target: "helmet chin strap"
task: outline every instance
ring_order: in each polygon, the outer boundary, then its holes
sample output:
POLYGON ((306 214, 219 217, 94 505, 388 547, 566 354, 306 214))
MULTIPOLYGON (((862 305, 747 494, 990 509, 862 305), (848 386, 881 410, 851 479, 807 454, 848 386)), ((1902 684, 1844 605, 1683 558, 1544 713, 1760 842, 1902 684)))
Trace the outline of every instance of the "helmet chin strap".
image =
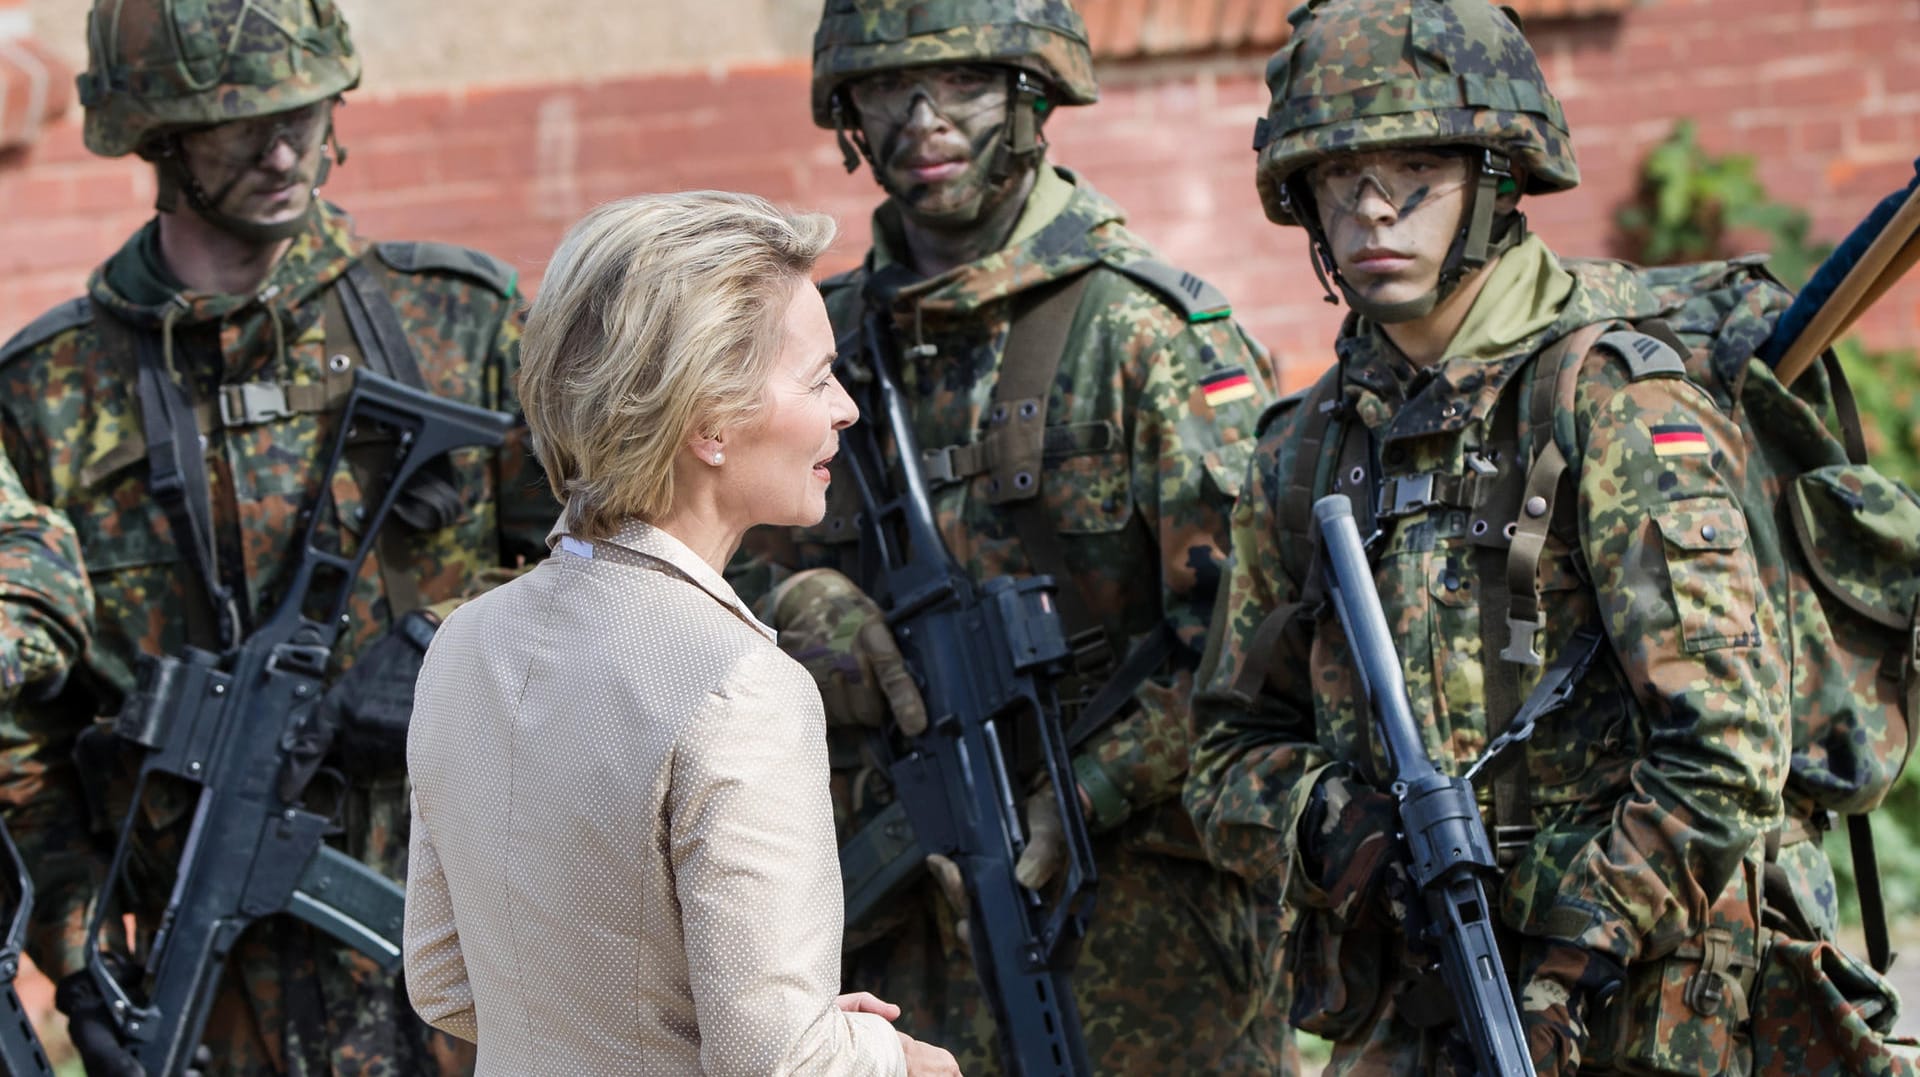
POLYGON ((1040 136, 1041 118, 1050 106, 1043 88, 1034 82, 1025 70, 1016 69, 1010 79, 1006 136, 1003 143, 1004 151, 996 158, 989 178, 997 184, 1016 174, 1022 174, 1034 167, 1045 150, 1045 143, 1040 136))
MULTIPOLYGON (((1297 178, 1290 180, 1283 189, 1283 201, 1291 214, 1307 228, 1312 241, 1314 268, 1324 288, 1330 277, 1351 309, 1376 324, 1395 324, 1425 317, 1469 275, 1523 240, 1527 233, 1525 216, 1517 210, 1496 221, 1498 196, 1512 191, 1514 182, 1508 156, 1488 148, 1475 163, 1476 176, 1470 185, 1470 203, 1442 265, 1436 286, 1418 297, 1391 303, 1377 302, 1357 293, 1341 276, 1311 196, 1304 193, 1297 178)), ((1329 291, 1327 302, 1336 302, 1329 291)))

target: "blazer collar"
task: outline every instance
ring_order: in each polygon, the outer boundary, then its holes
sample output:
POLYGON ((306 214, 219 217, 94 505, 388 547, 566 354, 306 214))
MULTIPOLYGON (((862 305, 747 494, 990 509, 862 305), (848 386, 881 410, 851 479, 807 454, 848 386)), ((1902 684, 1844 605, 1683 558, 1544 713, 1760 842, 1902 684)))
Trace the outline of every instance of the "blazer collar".
POLYGON ((628 519, 612 538, 593 543, 577 539, 565 532, 562 524, 556 523, 548 538, 548 545, 559 555, 568 555, 670 571, 699 587, 772 642, 777 642, 777 631, 758 620, 722 576, 677 538, 665 531, 638 520, 628 519))

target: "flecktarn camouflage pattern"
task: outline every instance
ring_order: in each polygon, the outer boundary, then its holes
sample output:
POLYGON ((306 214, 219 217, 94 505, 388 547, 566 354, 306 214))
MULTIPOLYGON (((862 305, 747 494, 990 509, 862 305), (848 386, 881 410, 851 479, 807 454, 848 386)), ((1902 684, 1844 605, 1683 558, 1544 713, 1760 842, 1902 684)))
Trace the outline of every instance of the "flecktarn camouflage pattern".
POLYGON ((288 111, 334 97, 357 85, 361 68, 345 21, 330 0, 96 0, 88 24, 89 67, 78 79, 79 98, 85 110, 84 139, 93 153, 113 158, 138 151, 156 134, 288 111))
MULTIPOLYGON (((362 260, 398 315, 427 389, 439 396, 514 413, 521 313, 510 269, 476 252, 400 244, 373 245, 353 235, 345 215, 321 205, 255 295, 218 296, 182 291, 160 260, 151 223, 93 275, 89 300, 58 308, 0 351, 0 437, 29 494, 71 518, 96 589, 97 632, 85 666, 111 693, 128 690, 137 653, 175 653, 188 638, 191 604, 204 599, 160 507, 151 499, 131 350, 134 332, 160 333, 189 397, 202 402, 243 383, 303 400, 352 369, 337 345, 342 329, 332 295, 349 266, 362 260)), ((420 1024, 396 986, 364 959, 295 922, 274 918, 241 936, 207 1027, 215 1075, 463 1072, 472 1058, 420 1024)), ((291 548, 323 482, 335 497, 320 540, 352 549, 368 499, 350 462, 330 476, 317 471, 335 431, 337 411, 317 401, 285 415, 201 407, 218 566, 250 625, 276 606, 295 558, 291 548)), ((404 563, 386 564, 387 543, 375 549, 354 589, 334 665, 341 672, 401 615, 387 590, 387 571, 414 580, 423 605, 455 597, 490 568, 544 556, 546 532, 557 512, 520 425, 498 450, 464 449, 450 455, 460 509, 453 524, 433 532, 400 532, 404 563)), ((378 773, 352 773, 338 805, 342 848, 399 880, 404 875, 409 815, 403 758, 378 773)), ((153 789, 136 828, 141 844, 130 870, 133 909, 144 932, 155 928, 191 801, 153 789)), ((56 775, 49 765, 35 798, 65 811, 22 845, 30 861, 87 843, 86 814, 72 769, 56 775)), ((83 952, 84 883, 42 891, 38 899, 73 929, 65 938, 41 938, 33 958, 55 978, 76 968, 83 952)), ((90 715, 34 710, 0 731, 46 760, 65 757, 90 715)), ((125 792, 108 789, 112 819, 124 808, 125 792)))
POLYGON ((0 457, 0 705, 11 705, 28 685, 44 687, 67 674, 91 636, 93 595, 82 567, 78 539, 70 522, 62 514, 28 498, 12 465, 0 457))
POLYGON ((1268 63, 1266 77, 1272 102, 1258 132, 1257 184, 1268 217, 1281 225, 1299 223, 1282 203, 1282 187, 1295 173, 1332 152, 1430 144, 1478 145, 1505 151, 1528 172, 1527 193, 1567 190, 1578 184, 1579 175, 1561 106, 1547 87, 1531 47, 1509 15, 1484 0, 1312 0, 1292 12, 1293 34, 1268 63))
MULTIPOLYGON (((1090 274, 1048 402, 1041 501, 1059 533, 1072 580, 1121 655, 1163 621, 1179 639, 1171 662, 1139 688, 1132 708, 1080 748, 1076 769, 1111 793, 1120 813, 1094 841, 1100 884, 1089 936, 1072 975, 1090 1058, 1099 1073, 1291 1073, 1296 1068, 1278 970, 1280 921, 1272 904, 1256 901, 1243 881, 1207 866, 1178 794, 1187 764, 1190 677, 1225 563, 1228 511, 1252 445, 1253 422, 1270 391, 1266 357, 1228 317, 1190 317, 1166 295, 1115 269, 1153 256, 1123 225, 1120 209, 1063 170, 1045 168, 1027 205, 1063 205, 1054 215, 1022 220, 1008 246, 940 276, 893 288, 890 318, 902 347, 930 345, 898 373, 922 449, 978 443, 986 429, 1014 305, 1082 271, 1090 274)), ((923 880, 869 923, 849 926, 848 982, 903 1006, 902 1030, 953 1050, 967 1074, 1000 1072, 991 1020, 948 905, 930 880, 923 880)), ((1006 513, 993 505, 985 472, 937 484, 931 496, 944 539, 971 576, 1026 575, 1033 570, 1006 513)), ((755 532, 748 544, 764 555, 749 574, 831 565, 858 578, 855 490, 837 478, 823 523, 792 536, 755 532)), ((899 280, 902 239, 891 202, 875 213, 875 246, 863 267, 824 286, 843 355, 858 353, 864 289, 879 275, 899 280)), ((884 771, 862 761, 860 729, 831 727, 836 820, 843 840, 892 801, 884 771)), ((769 584, 735 575, 749 602, 769 584)), ((1091 685, 1066 686, 1068 699, 1091 685)))
POLYGON ((1017 67, 1041 77, 1050 88, 1049 101, 1058 105, 1088 105, 1099 99, 1085 25, 1069 0, 827 0, 813 47, 812 111, 817 126, 835 128, 833 96, 847 82, 877 72, 944 63, 987 63, 1017 67))
MULTIPOLYGON (((0 455, 0 818, 16 837, 39 852, 33 873, 39 887, 84 892, 91 878, 92 847, 71 825, 82 805, 45 793, 47 789, 72 789, 74 763, 68 754, 36 733, 51 712, 34 698, 45 695, 80 659, 92 633, 93 595, 82 567, 78 537, 65 516, 28 497, 11 465, 0 455)), ((66 922, 59 907, 40 900, 29 928, 29 947, 51 944, 80 925, 66 922)))
MULTIPOLYGON (((1599 348, 1576 359, 1575 392, 1544 430, 1519 430, 1528 454, 1547 437, 1568 447, 1567 525, 1549 530, 1537 574, 1547 621, 1536 642, 1550 667, 1590 623, 1604 632, 1602 654, 1521 750, 1522 829, 1498 832, 1494 782, 1481 791, 1506 872, 1494 899, 1506 929, 1603 953, 1627 969, 1627 988, 1591 1021, 1586 1061, 1599 1067, 1661 1066, 1660 1072, 1744 1072, 1752 1061, 1744 1026, 1761 954, 1755 904, 1762 836, 1780 825, 1791 743, 1784 615, 1767 591, 1741 502, 1748 453, 1742 429, 1707 393, 1677 371, 1637 377, 1622 360, 1599 348), (1703 975, 1736 987, 1722 1013, 1681 1002, 1684 984, 1703 975)), ((1188 801, 1215 861, 1286 897, 1298 920, 1288 948, 1297 1020, 1337 1041, 1330 1072, 1452 1072, 1442 1038, 1422 1029, 1439 996, 1415 974, 1395 925, 1337 916, 1301 869, 1298 827, 1317 779, 1334 767, 1378 785, 1387 772, 1342 633, 1323 610, 1273 646, 1255 637, 1270 611, 1301 596, 1305 572, 1280 527, 1311 417, 1295 406, 1265 429, 1234 519, 1234 559, 1213 667, 1201 670, 1188 801), (1236 684, 1252 662, 1268 663, 1264 685, 1236 684)), ((1354 318, 1339 342, 1334 396, 1371 435, 1381 472, 1332 475, 1333 490, 1357 496, 1401 477, 1475 475, 1478 462, 1531 458, 1494 444, 1493 408, 1549 345, 1586 324, 1658 314, 1661 301, 1625 266, 1578 265, 1559 305, 1543 304, 1524 339, 1499 343, 1458 341, 1420 381, 1378 330, 1354 318)), ((1372 554, 1379 588, 1430 754, 1444 771, 1460 774, 1490 741, 1487 687, 1503 659, 1486 651, 1483 620, 1504 621, 1502 522, 1441 502, 1386 520, 1372 554)), ((1524 1011, 1549 1009, 1559 985, 1533 981, 1515 991, 1524 1011)), ((1540 679, 1541 667, 1518 667, 1520 698, 1540 679)), ((1534 239, 1508 257, 1544 251, 1534 239)), ((1529 295, 1533 281, 1504 281, 1529 295)))

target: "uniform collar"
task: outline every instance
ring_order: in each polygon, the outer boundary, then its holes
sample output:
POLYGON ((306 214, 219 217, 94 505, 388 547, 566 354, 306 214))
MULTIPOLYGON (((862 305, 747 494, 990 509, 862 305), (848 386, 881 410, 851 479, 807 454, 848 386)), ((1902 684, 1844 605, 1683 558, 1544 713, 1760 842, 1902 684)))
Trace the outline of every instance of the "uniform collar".
POLYGON ((590 543, 567 534, 562 523, 557 523, 548 535, 548 545, 557 555, 607 561, 669 571, 702 589, 770 641, 777 642, 777 632, 757 619, 722 576, 681 541, 666 531, 636 519, 628 519, 611 538, 590 543))
MULTIPOLYGON (((1504 387, 1536 355, 1561 338, 1586 325, 1613 319, 1636 321, 1657 313, 1659 303, 1629 267, 1611 262, 1560 263, 1542 244, 1524 276, 1531 309, 1507 312, 1499 319, 1505 330, 1475 333, 1468 352, 1449 355, 1425 370, 1415 370, 1376 326, 1362 318, 1350 318, 1336 347, 1350 392, 1369 426, 1392 425, 1387 439, 1455 432, 1490 415, 1504 387)), ((1479 299, 1484 299, 1498 281, 1491 281, 1479 299)))

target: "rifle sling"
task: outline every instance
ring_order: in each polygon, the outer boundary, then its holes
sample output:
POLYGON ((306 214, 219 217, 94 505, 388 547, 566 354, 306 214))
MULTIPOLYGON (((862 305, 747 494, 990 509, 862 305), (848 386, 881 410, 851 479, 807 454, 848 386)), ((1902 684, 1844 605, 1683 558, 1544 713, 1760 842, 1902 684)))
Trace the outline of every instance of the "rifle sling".
POLYGON ((246 630, 239 603, 220 575, 204 447, 189 397, 165 366, 159 333, 127 325, 109 312, 97 309, 96 323, 109 333, 123 333, 131 344, 149 469, 148 490, 165 515, 177 546, 201 584, 201 601, 188 601, 186 615, 188 640, 194 644, 224 652, 236 645, 246 630))
POLYGON ((1161 668, 1174 653, 1178 643, 1177 636, 1163 619, 1128 654, 1092 698, 1087 701, 1066 733, 1066 748, 1070 755, 1114 719, 1133 698, 1139 687, 1161 668))

